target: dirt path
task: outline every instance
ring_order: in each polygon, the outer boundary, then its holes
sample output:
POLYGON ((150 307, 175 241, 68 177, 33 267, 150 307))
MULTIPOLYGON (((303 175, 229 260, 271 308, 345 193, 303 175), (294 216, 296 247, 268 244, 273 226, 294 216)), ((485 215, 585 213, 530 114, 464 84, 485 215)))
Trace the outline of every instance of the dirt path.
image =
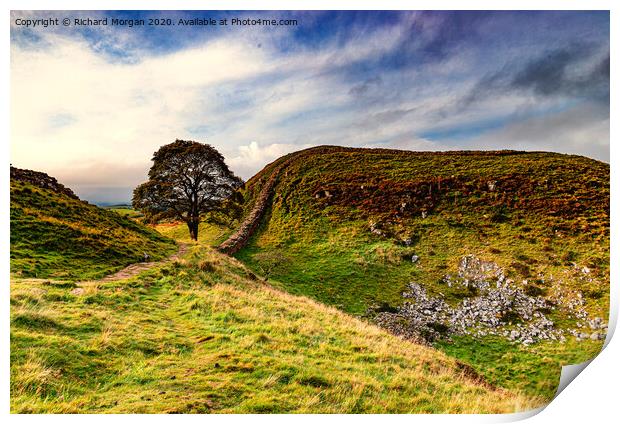
POLYGON ((104 282, 115 281, 129 278, 137 275, 143 271, 170 261, 176 260, 187 252, 189 247, 188 243, 179 243, 179 248, 176 253, 160 261, 134 263, 115 273, 98 280, 98 282, 104 282))

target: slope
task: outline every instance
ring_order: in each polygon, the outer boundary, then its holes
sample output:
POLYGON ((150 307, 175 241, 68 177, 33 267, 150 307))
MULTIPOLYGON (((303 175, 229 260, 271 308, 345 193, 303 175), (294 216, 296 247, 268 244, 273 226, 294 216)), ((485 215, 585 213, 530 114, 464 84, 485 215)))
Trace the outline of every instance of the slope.
POLYGON ((54 179, 42 173, 11 168, 10 234, 11 272, 17 276, 73 280, 99 278, 132 263, 141 261, 145 252, 155 261, 176 251, 175 242, 128 218, 82 201, 70 190, 61 185, 54 179))
POLYGON ((276 180, 259 226, 236 256, 256 272, 268 277, 271 283, 292 293, 306 295, 350 313, 365 316, 406 337, 421 338, 470 363, 495 383, 550 397, 554 393, 561 364, 585 360, 596 354, 602 343, 609 306, 609 165, 583 157, 543 152, 413 152, 379 149, 358 149, 324 146, 287 155, 266 167, 246 184, 245 195, 248 214, 265 193, 266 182, 276 180), (499 298, 500 305, 488 319, 490 326, 477 326, 486 304, 494 308, 499 298), (525 370, 518 376, 512 370, 517 357, 525 370))
POLYGON ((260 283, 240 262, 197 244, 184 259, 169 263, 128 280, 99 283, 72 283, 23 279, 11 281, 11 411, 15 413, 68 412, 194 413, 199 412, 310 412, 314 413, 411 412, 512 412, 537 406, 541 400, 490 387, 463 365, 431 348, 400 340, 381 329, 303 297, 292 296, 260 283))

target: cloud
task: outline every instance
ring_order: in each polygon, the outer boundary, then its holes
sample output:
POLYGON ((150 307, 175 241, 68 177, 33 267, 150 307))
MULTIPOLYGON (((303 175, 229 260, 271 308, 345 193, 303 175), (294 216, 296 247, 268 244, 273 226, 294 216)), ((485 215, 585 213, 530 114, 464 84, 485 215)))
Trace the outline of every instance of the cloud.
POLYGON ((453 54, 455 49, 473 39, 477 37, 479 28, 488 20, 493 18, 495 12, 487 11, 448 11, 441 14, 423 12, 420 20, 413 25, 421 23, 424 30, 430 27, 431 31, 424 31, 430 35, 425 39, 421 49, 426 55, 427 60, 432 59, 434 60, 446 58, 448 55, 453 54), (422 19, 430 15, 433 19, 422 19))
POLYGON ((252 142, 247 145, 239 146, 237 155, 228 160, 229 165, 234 168, 243 179, 247 180, 259 169, 276 159, 286 154, 313 146, 309 144, 297 144, 273 143, 265 146, 261 146, 256 142, 252 142))
POLYGON ((125 187, 129 186, 134 187, 146 180, 148 171, 151 165, 148 161, 137 164, 128 164, 120 160, 117 162, 106 162, 74 163, 64 169, 60 168, 49 168, 49 172, 53 175, 62 175, 61 182, 66 185, 72 186, 77 185, 85 187, 98 187, 102 186, 111 187, 125 187))
POLYGON ((460 145, 473 149, 509 149, 533 151, 550 151, 582 155, 608 162, 610 158, 609 141, 610 136, 609 121, 609 116, 604 109, 597 105, 584 103, 559 113, 533 118, 510 124, 500 129, 488 132, 480 136, 471 138, 460 145))
POLYGON ((503 66, 501 70, 489 74, 480 79, 468 94, 462 101, 463 106, 468 106, 477 101, 483 100, 492 96, 507 95, 512 92, 523 93, 531 93, 537 96, 546 97, 584 97, 596 101, 602 100, 607 102, 609 94, 609 52, 608 47, 600 47, 589 44, 576 42, 548 51, 524 63, 518 64, 510 63, 503 66))
MULTIPOLYGON (((11 68, 12 75, 11 110, 12 161, 18 166, 22 164, 38 169, 53 168, 64 174, 63 168, 69 164, 123 161, 132 166, 147 163, 157 147, 185 135, 183 129, 196 122, 196 106, 202 103, 201 88, 236 81, 268 71, 274 66, 266 58, 238 43, 221 41, 209 43, 200 47, 160 57, 149 57, 135 64, 111 63, 95 53, 82 41, 50 36, 51 49, 31 50, 13 46, 11 68)), ((106 177, 104 171, 100 176, 103 181, 106 177)))
POLYGON ((356 96, 361 96, 365 94, 373 87, 380 87, 382 83, 382 80, 380 76, 376 76, 371 78, 366 79, 363 83, 354 85, 349 91, 349 94, 356 96))
POLYGON ((454 150, 454 148, 450 146, 440 145, 429 140, 415 136, 414 134, 402 134, 402 135, 395 137, 384 143, 369 143, 361 146, 361 147, 374 148, 388 148, 402 150, 425 151, 454 150))
MULTIPOLYGON (((609 57, 608 14, 569 13, 387 12, 277 12, 277 16, 298 18, 300 27, 202 29, 123 29, 79 30, 75 28, 31 31, 12 26, 11 63, 11 162, 16 166, 47 171, 93 201, 123 193, 127 201, 133 185, 145 180, 153 152, 178 138, 207 142, 223 153, 232 170, 246 179, 280 155, 314 145, 327 144, 433 150, 460 148, 513 148, 519 146, 562 149, 561 138, 567 150, 604 158, 609 111, 609 57), (568 119, 567 110, 584 111, 568 119), (530 133, 525 122, 539 130, 530 133)), ((175 17, 201 16, 208 12, 168 12, 175 17)), ((147 12, 99 12, 97 16, 108 13, 138 17, 147 12)), ((246 12, 255 17, 272 12, 246 12)), ((212 12, 228 16, 238 12, 212 12)))
POLYGON ((516 89, 531 89, 536 93, 542 95, 549 95, 564 92, 572 81, 568 80, 567 75, 567 68, 582 59, 588 53, 588 47, 581 44, 573 44, 557 50, 552 51, 541 57, 535 59, 528 63, 514 75, 510 83, 510 87, 516 89))

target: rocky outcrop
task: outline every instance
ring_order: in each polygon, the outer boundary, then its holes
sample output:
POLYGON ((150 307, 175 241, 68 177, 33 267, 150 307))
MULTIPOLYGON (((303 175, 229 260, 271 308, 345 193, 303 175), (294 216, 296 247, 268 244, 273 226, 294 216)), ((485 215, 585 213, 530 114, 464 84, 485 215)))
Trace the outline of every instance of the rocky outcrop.
POLYGON ((57 181, 56 179, 44 173, 25 169, 21 169, 10 166, 10 176, 11 180, 25 182, 38 187, 56 192, 56 193, 63 194, 69 197, 80 200, 79 198, 73 191, 57 181))
POLYGON ((417 341, 432 341, 454 335, 468 335, 479 337, 490 335, 502 337, 527 346, 542 340, 553 340, 564 341, 567 335, 572 335, 578 340, 597 340, 605 338, 607 326, 601 318, 590 319, 586 311, 573 303, 565 302, 561 299, 548 299, 538 296, 531 296, 513 281, 505 277, 503 269, 494 263, 483 261, 473 255, 467 255, 461 259, 457 276, 446 276, 443 281, 448 287, 459 286, 471 290, 472 296, 464 299, 456 306, 451 306, 441 297, 431 297, 422 286, 412 282, 403 296, 407 301, 395 311, 382 311, 376 315, 374 322, 400 336, 417 341), (558 328, 550 317, 550 312, 557 308, 565 308, 572 311, 571 315, 576 319, 577 329, 566 329, 558 328))

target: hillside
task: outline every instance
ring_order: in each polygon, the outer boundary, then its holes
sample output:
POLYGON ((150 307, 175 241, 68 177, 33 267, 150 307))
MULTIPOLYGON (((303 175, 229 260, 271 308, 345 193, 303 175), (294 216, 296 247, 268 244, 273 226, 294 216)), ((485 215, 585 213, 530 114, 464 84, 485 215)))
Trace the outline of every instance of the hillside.
POLYGON ((246 217, 258 216, 258 222, 245 222, 246 234, 234 235, 243 243, 220 245, 221 250, 231 252, 258 274, 268 277, 272 284, 294 294, 305 295, 377 323, 404 337, 426 342, 468 362, 494 383, 550 397, 557 386, 560 365, 589 359, 600 349, 605 332, 609 306, 609 165, 585 157, 541 152, 413 152, 378 149, 358 149, 324 146, 286 155, 271 164, 245 184, 246 217), (264 213, 257 215, 256 205, 265 204, 264 213), (522 373, 514 373, 517 361, 522 373))
POLYGON ((398 339, 385 331, 304 297, 292 296, 261 283, 240 262, 197 244, 184 259, 172 262, 128 280, 84 283, 13 279, 11 289, 11 411, 15 413, 70 412, 90 413, 277 412, 341 413, 388 412, 462 413, 511 412, 537 407, 542 400, 491 387, 464 365, 433 349, 398 339))
POLYGON ((141 261, 145 252, 155 261, 176 251, 175 242, 130 219, 81 201, 72 191, 45 174, 33 171, 16 169, 11 167, 10 225, 11 259, 11 272, 14 276, 73 280, 99 278, 132 263, 141 261))
POLYGON ((187 227, 178 223, 159 223, 154 231, 125 216, 87 204, 49 177, 11 181, 11 411, 18 412, 509 412, 536 407, 551 399, 558 385, 561 365, 592 359, 603 345, 609 304, 609 166, 587 158, 549 153, 497 152, 460 152, 432 153, 321 147, 286 155, 266 167, 245 185, 245 217, 235 230, 202 222, 199 240, 183 258, 160 263, 126 280, 94 280, 148 254, 156 260, 177 250, 170 238, 187 243, 187 227))

